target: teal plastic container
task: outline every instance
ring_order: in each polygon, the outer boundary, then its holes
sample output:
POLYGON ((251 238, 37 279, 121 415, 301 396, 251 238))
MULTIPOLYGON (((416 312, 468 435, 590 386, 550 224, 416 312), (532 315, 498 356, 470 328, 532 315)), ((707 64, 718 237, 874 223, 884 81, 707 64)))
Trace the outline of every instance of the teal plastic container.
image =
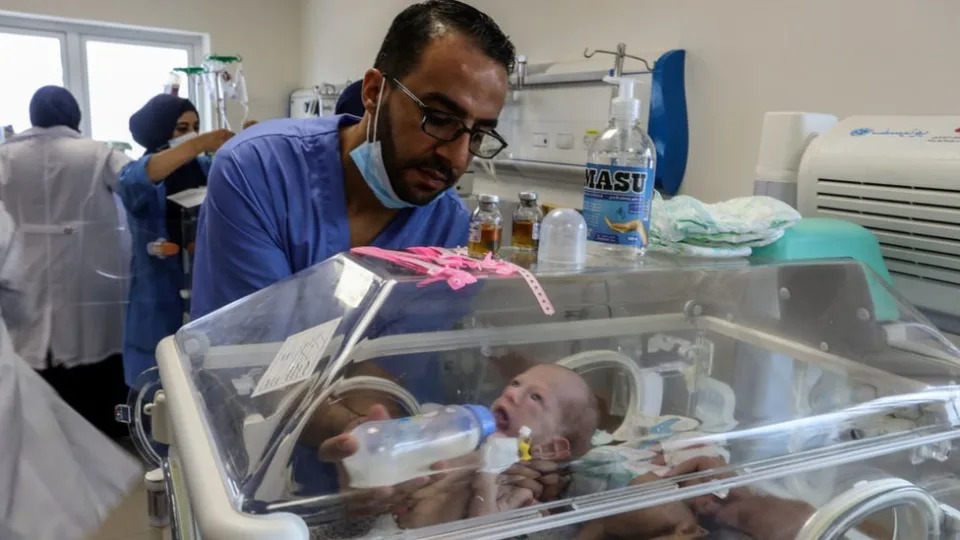
POLYGON ((873 301, 876 321, 891 321, 899 319, 898 303, 890 294, 886 286, 875 277, 879 276, 892 286, 892 279, 884 262, 878 240, 869 230, 852 222, 829 218, 803 218, 787 230, 782 238, 770 245, 754 249, 751 259, 786 261, 831 258, 851 258, 871 268, 875 274, 867 273, 867 281, 873 301))

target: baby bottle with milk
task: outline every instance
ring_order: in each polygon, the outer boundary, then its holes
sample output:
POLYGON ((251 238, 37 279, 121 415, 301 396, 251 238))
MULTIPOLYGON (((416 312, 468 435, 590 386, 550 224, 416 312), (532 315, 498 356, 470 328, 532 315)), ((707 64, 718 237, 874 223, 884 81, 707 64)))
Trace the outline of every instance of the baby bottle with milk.
POLYGON ((368 488, 394 485, 416 478, 437 473, 430 467, 440 461, 454 459, 475 451, 496 429, 495 419, 489 408, 479 405, 464 405, 460 406, 447 406, 418 416, 363 423, 353 430, 352 435, 358 440, 358 451, 342 462, 349 476, 351 487, 368 488))

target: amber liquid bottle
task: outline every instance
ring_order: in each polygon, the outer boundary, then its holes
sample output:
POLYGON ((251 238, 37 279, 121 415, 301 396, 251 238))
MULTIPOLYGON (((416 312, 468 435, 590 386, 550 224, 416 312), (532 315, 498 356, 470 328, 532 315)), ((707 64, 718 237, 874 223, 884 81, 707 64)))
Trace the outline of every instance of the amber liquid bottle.
POLYGON ((481 259, 492 253, 493 257, 498 257, 501 245, 502 229, 502 216, 499 209, 499 197, 492 195, 479 195, 479 207, 474 211, 470 225, 468 247, 469 256, 481 259))
POLYGON ((529 251, 537 251, 539 244, 539 231, 541 222, 543 218, 543 213, 538 203, 538 195, 534 192, 521 192, 519 196, 520 204, 513 216, 512 235, 512 245, 520 250, 529 251))

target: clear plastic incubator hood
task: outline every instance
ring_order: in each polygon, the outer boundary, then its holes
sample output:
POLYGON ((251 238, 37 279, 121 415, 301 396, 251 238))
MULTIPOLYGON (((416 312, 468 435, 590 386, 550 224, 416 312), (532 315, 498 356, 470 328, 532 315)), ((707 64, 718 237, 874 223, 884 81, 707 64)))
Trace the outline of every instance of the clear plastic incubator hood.
MULTIPOLYGON (((868 269, 853 261, 816 261, 787 264, 711 263, 649 257, 637 268, 588 268, 582 272, 494 275, 457 289, 382 259, 345 253, 189 324, 157 349, 164 395, 156 400, 154 428, 170 442, 169 473, 177 537, 213 539, 404 538, 803 538, 956 538, 960 531, 960 457, 953 447, 960 441, 960 352, 868 269), (492 406, 502 394, 533 413, 542 435, 565 393, 546 379, 521 375, 534 365, 557 363, 579 374, 590 389, 596 422, 589 451, 549 454, 493 472, 467 459, 435 464, 435 474, 391 489, 354 489, 342 466, 320 459, 320 445, 378 402, 395 418, 466 404, 492 406), (523 484, 525 471, 536 484, 523 484)), ((499 428, 509 424, 515 409, 493 408, 499 428)), ((565 409, 556 429, 586 415, 565 409)))

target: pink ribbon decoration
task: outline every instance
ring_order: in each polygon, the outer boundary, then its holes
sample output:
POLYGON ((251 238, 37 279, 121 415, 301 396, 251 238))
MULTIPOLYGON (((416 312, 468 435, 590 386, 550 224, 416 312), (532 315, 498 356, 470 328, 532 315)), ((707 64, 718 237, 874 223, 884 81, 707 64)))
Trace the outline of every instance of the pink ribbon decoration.
POLYGON ((555 310, 541 285, 532 273, 512 263, 495 259, 489 253, 482 261, 468 257, 464 249, 455 250, 433 247, 414 247, 404 251, 389 250, 370 246, 364 246, 351 249, 351 253, 378 258, 415 271, 429 277, 417 283, 417 287, 423 287, 432 283, 444 281, 454 290, 458 290, 466 286, 477 282, 478 278, 484 278, 492 275, 507 276, 518 274, 524 279, 545 314, 553 315, 555 310))

